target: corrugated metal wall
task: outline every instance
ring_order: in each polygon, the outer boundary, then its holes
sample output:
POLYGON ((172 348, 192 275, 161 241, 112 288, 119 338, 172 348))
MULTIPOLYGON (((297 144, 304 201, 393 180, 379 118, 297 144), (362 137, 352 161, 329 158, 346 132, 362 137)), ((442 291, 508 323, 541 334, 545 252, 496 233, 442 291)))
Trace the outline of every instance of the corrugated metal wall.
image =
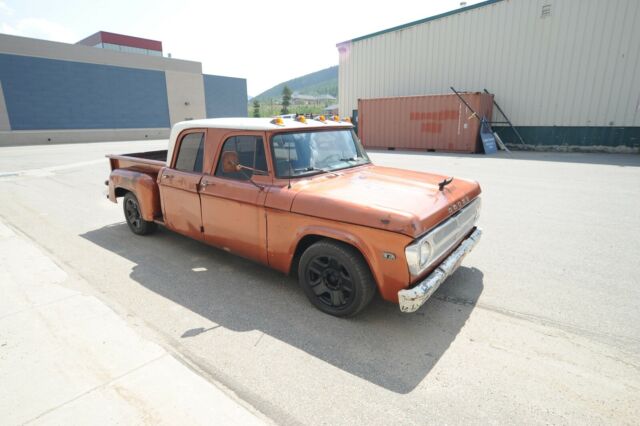
POLYGON ((449 85, 461 90, 477 91, 486 88, 495 94, 497 100, 517 126, 640 126, 640 0, 503 0, 420 24, 339 45, 339 102, 341 114, 351 114, 360 98, 450 93, 449 85), (543 6, 550 6, 550 16, 543 17, 543 6))

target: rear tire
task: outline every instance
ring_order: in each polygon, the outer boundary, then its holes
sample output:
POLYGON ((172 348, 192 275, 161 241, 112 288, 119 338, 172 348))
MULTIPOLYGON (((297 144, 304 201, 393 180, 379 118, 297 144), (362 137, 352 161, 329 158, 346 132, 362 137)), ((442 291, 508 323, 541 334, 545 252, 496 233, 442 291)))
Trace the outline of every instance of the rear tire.
POLYGON ((301 257, 298 269, 298 275, 299 283, 312 304, 321 311, 331 315, 341 317, 354 316, 363 310, 371 301, 375 293, 376 286, 369 268, 362 256, 357 250, 346 244, 330 240, 323 240, 313 244, 305 251, 301 257))
POLYGON ((124 197, 123 204, 123 208, 126 221, 131 231, 138 235, 146 235, 151 233, 155 230, 157 226, 155 222, 146 221, 142 217, 138 201, 136 197, 132 192, 128 192, 124 197))

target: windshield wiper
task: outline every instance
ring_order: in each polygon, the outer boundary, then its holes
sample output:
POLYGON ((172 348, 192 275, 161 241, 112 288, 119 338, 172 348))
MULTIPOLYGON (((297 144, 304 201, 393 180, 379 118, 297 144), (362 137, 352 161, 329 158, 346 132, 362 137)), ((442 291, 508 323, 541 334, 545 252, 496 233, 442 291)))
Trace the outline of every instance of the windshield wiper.
POLYGON ((311 167, 299 168, 293 169, 294 173, 309 172, 327 172, 330 170, 323 168, 318 168, 310 166, 311 167))
POLYGON ((293 169, 294 173, 300 173, 299 175, 297 176, 314 174, 322 172, 323 173, 329 173, 333 175, 338 176, 338 175, 335 171, 328 168, 319 168, 310 166, 310 167, 303 168, 293 169), (312 173, 304 173, 305 172, 314 172, 312 173))
POLYGON ((342 158, 338 160, 340 161, 347 162, 366 163, 367 161, 368 160, 363 157, 348 157, 346 158, 342 158))

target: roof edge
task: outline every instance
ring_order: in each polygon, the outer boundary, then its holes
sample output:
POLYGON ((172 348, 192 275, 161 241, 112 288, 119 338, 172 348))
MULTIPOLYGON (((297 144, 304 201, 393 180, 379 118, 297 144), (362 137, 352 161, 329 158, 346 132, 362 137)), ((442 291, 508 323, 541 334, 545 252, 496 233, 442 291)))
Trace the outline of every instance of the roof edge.
POLYGON ((400 30, 410 27, 449 16, 500 2, 504 0, 488 0, 471 5, 456 9, 436 15, 396 26, 365 35, 357 37, 353 39, 344 41, 336 44, 338 48, 347 44, 378 36, 383 34, 400 30))
POLYGON ((55 60, 124 67, 126 68, 145 69, 160 71, 176 71, 202 74, 202 62, 191 60, 124 52, 106 49, 99 49, 85 45, 68 43, 39 39, 31 37, 19 36, 0 33, 0 54, 34 57, 55 60), (132 64, 132 55, 140 60, 132 64))

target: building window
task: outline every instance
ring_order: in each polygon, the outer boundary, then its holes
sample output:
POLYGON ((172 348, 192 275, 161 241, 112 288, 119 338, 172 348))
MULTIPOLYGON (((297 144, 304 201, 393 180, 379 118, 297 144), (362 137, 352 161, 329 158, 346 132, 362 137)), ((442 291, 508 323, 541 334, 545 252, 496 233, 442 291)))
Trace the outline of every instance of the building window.
POLYGON ((118 51, 122 52, 143 54, 148 55, 158 56, 162 56, 162 53, 159 51, 155 51, 147 49, 136 47, 121 45, 109 43, 99 43, 94 47, 100 47, 105 49, 118 51))

